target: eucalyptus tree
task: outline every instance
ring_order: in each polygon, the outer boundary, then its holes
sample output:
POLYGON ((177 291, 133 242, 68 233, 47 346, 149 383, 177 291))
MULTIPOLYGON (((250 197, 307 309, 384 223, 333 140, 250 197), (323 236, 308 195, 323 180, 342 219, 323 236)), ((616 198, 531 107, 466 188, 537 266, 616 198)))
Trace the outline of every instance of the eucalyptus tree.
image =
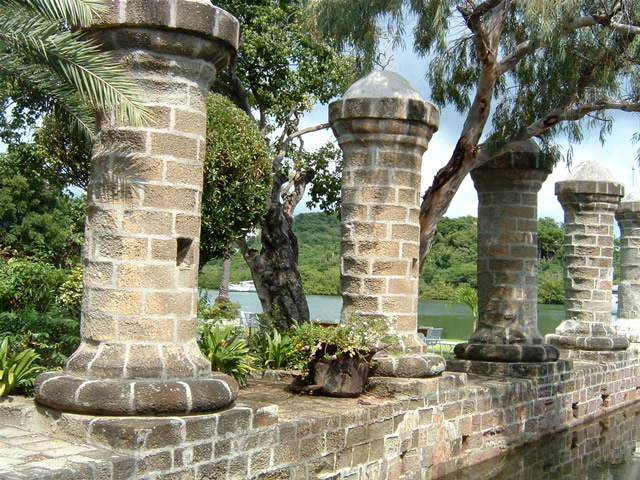
POLYGON ((0 0, 0 111, 0 139, 7 143, 20 142, 22 137, 46 115, 52 115, 82 141, 89 144, 94 130, 95 109, 107 109, 118 118, 136 125, 141 124, 150 117, 136 99, 136 88, 111 56, 101 51, 97 43, 84 37, 79 29, 89 25, 93 16, 102 10, 103 0, 0 0))
POLYGON ((219 75, 216 90, 231 98, 253 118, 263 134, 270 142, 272 181, 266 199, 266 212, 260 224, 261 238, 261 251, 250 248, 242 238, 237 243, 250 268, 264 312, 271 315, 280 327, 290 327, 292 320, 305 321, 309 320, 309 312, 297 266, 298 258, 298 244, 292 229, 294 211, 310 185, 313 198, 317 201, 326 194, 335 199, 335 177, 330 168, 340 159, 337 149, 327 146, 315 153, 306 150, 303 141, 305 134, 329 127, 325 124, 300 129, 301 116, 317 103, 325 103, 341 93, 354 80, 352 64, 346 56, 338 52, 317 36, 304 8, 304 0, 223 0, 215 3, 239 18, 242 30, 241 50, 227 71, 219 75))
POLYGON ((420 213, 421 235, 420 263, 422 268, 440 220, 467 174, 494 156, 506 152, 532 137, 537 139, 544 161, 555 163, 562 157, 556 140, 566 136, 571 144, 582 141, 584 128, 599 127, 602 140, 613 127, 612 111, 640 112, 640 2, 636 0, 484 0, 315 0, 310 2, 321 32, 338 47, 351 50, 358 55, 361 67, 366 70, 373 64, 381 35, 391 32, 400 43, 409 25, 413 25, 413 47, 417 56, 423 59, 425 74, 431 86, 431 99, 440 105, 452 105, 465 116, 460 135, 449 161, 437 174, 432 185, 424 194, 420 213))

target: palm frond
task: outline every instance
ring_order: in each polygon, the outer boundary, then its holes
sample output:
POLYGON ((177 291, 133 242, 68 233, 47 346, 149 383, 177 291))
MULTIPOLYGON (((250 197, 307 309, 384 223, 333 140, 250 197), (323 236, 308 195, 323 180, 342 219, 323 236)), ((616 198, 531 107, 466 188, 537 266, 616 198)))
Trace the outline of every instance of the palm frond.
POLYGON ((80 27, 85 27, 90 24, 93 14, 105 10, 103 0, 0 0, 0 6, 3 10, 10 11, 18 6, 35 11, 47 19, 58 22, 64 22, 70 25, 80 27))
MULTIPOLYGON (((130 81, 121 67, 113 60, 109 54, 101 51, 95 42, 82 39, 79 34, 62 29, 58 23, 43 17, 31 15, 28 9, 19 6, 9 11, 0 10, 0 51, 13 58, 13 65, 30 75, 39 68, 35 79, 41 87, 48 84, 55 89, 54 97, 61 101, 67 101, 67 95, 76 90, 85 102, 96 108, 105 109, 114 113, 119 122, 127 121, 133 125, 141 125, 150 119, 150 115, 141 102, 135 99, 138 93, 136 86, 130 81)), ((4 65, 0 64, 0 70, 4 69, 4 65)), ((72 101, 68 107, 73 108, 72 101)))

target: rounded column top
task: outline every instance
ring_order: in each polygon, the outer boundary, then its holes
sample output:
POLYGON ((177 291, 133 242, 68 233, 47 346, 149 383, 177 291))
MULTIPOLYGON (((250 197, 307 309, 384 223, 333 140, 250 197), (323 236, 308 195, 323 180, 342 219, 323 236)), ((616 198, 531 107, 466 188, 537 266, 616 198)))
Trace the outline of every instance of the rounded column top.
POLYGON ((513 149, 493 158, 481 166, 473 170, 492 169, 516 169, 541 170, 550 173, 553 167, 544 163, 540 158, 539 154, 540 150, 536 141, 531 138, 521 143, 513 149))
MULTIPOLYGON (((226 46, 226 50, 237 51, 239 44, 239 22, 235 17, 226 11, 214 5, 208 0, 129 0, 125 1, 117 0, 104 0, 105 9, 94 17, 88 31, 97 31, 116 28, 139 28, 170 31, 198 36, 205 40, 220 42, 226 46)), ((218 57, 216 63, 220 68, 222 63, 226 64, 231 55, 227 55, 223 62, 218 57)), ((155 41, 151 43, 162 45, 162 41, 155 41)), ((206 52, 201 52, 201 56, 208 56, 206 52)), ((138 41, 144 41, 141 37, 138 41)))
POLYGON ((359 119, 363 118, 378 119, 410 120, 426 124, 431 127, 433 131, 437 131, 439 124, 439 109, 431 103, 424 100, 412 84, 399 74, 387 71, 374 71, 357 81, 348 89, 343 98, 332 102, 329 106, 329 116, 330 122, 346 119, 359 119))
POLYGON ((635 187, 622 199, 617 210, 616 214, 623 213, 640 213, 640 187, 635 187))
POLYGON ((580 163, 569 175, 564 181, 557 182, 555 186, 555 191, 556 195, 566 194, 596 194, 609 195, 621 197, 624 195, 624 187, 622 183, 616 181, 614 177, 608 169, 598 161, 589 160, 580 163))

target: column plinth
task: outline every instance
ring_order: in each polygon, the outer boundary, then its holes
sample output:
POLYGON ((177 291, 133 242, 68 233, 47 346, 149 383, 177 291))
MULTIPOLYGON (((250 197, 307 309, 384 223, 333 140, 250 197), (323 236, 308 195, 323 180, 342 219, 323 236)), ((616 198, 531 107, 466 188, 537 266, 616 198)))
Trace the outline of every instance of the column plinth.
POLYGON ((206 0, 160 0, 153 2, 112 0, 87 31, 114 54, 140 89, 144 103, 154 115, 152 124, 142 127, 126 126, 108 112, 99 114, 87 203, 88 211, 85 232, 81 345, 67 361, 63 372, 49 372, 38 377, 35 386, 36 399, 43 404, 66 411, 112 415, 182 414, 216 410, 231 404, 237 396, 237 383, 227 375, 211 374, 211 365, 199 350, 196 339, 197 319, 197 284, 203 163, 205 156, 207 94, 218 70, 224 67, 238 46, 238 21, 206 0))
POLYGON ((545 344, 537 324, 537 266, 538 262, 537 239, 537 206, 538 192, 551 169, 541 164, 537 145, 533 140, 523 144, 517 149, 492 160, 471 172, 478 195, 478 324, 468 343, 458 344, 454 350, 458 358, 470 360, 521 362, 548 362, 558 360, 558 349, 545 344))
POLYGON ((422 155, 427 150, 428 142, 439 123, 439 110, 433 105, 424 101, 410 83, 396 73, 376 71, 355 83, 346 93, 344 98, 330 104, 329 116, 332 127, 344 154, 342 193, 341 288, 343 300, 342 318, 351 315, 383 314, 395 318, 395 328, 398 333, 415 335, 417 328, 419 250, 419 210, 422 155))
POLYGON ((566 319, 556 330, 555 334, 546 335, 546 341, 560 349, 601 351, 622 350, 628 348, 628 340, 617 334, 612 325, 612 295, 614 228, 614 214, 624 193, 624 186, 616 181, 606 167, 594 161, 580 163, 566 181, 556 182, 556 194, 565 212, 564 266, 566 319))

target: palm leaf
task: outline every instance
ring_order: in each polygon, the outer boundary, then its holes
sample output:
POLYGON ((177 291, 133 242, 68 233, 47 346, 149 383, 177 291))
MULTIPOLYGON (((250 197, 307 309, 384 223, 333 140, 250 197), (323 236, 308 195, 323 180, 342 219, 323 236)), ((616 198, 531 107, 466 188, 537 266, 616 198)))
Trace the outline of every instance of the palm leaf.
POLYGON ((0 0, 0 8, 9 10, 16 5, 32 9, 50 20, 57 21, 61 20, 70 25, 85 27, 90 24, 94 13, 104 10, 103 0, 0 0))
MULTIPOLYGON (((135 126, 141 125, 150 119, 150 114, 136 98, 138 91, 121 67, 106 53, 101 51, 95 42, 82 39, 79 33, 72 32, 64 28, 66 19, 52 20, 40 11, 30 8, 32 3, 49 4, 44 0, 0 0, 0 6, 4 4, 11 8, 0 8, 0 72, 19 78, 24 82, 33 84, 35 88, 49 95, 54 103, 64 105, 63 110, 70 112, 80 128, 87 129, 85 103, 93 107, 112 111, 120 123, 126 121, 135 126)), ((82 3, 78 0, 54 3, 60 10, 64 4, 82 3)), ((93 0, 84 3, 97 3, 93 0)))

